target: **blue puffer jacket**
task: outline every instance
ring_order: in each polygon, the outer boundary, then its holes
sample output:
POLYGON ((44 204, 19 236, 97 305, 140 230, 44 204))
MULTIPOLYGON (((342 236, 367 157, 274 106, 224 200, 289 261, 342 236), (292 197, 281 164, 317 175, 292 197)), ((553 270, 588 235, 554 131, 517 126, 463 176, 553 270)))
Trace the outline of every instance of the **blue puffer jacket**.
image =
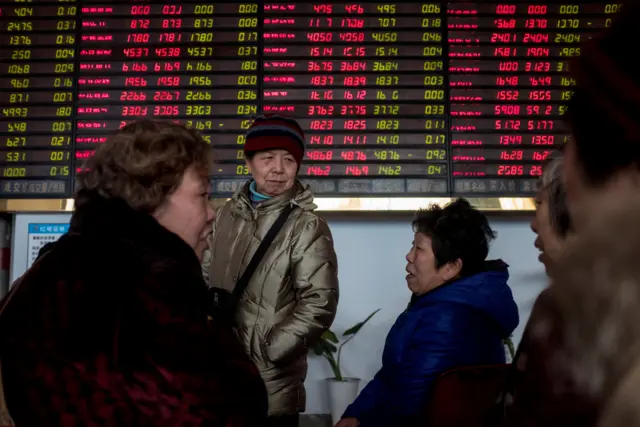
POLYGON ((502 340, 510 335, 519 323, 518 309, 508 284, 508 266, 500 260, 486 262, 484 272, 463 278, 438 288, 413 300, 408 309, 397 318, 386 339, 382 360, 382 367, 357 398, 346 410, 343 417, 355 417, 361 422, 360 427, 389 427, 409 425, 423 413, 434 381, 438 375, 454 367, 505 362, 505 348, 502 340))

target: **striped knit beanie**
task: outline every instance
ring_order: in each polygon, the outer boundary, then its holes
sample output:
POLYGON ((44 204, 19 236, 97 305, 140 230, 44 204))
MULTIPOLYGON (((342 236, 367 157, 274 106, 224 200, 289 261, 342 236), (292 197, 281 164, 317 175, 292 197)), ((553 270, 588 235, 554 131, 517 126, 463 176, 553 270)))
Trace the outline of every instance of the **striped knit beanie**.
POLYGON ((274 149, 282 149, 286 150, 293 155, 299 167, 303 158, 305 150, 305 138, 304 133, 299 125, 294 119, 277 115, 261 115, 256 118, 246 134, 244 149, 245 154, 274 149))
POLYGON ((581 47, 582 53, 570 64, 570 72, 576 83, 574 95, 570 102, 567 117, 575 142, 576 154, 586 178, 593 184, 603 183, 619 171, 631 166, 640 167, 640 69, 637 64, 637 48, 640 44, 640 2, 634 1, 627 1, 619 15, 613 17, 614 21, 612 26, 581 47))

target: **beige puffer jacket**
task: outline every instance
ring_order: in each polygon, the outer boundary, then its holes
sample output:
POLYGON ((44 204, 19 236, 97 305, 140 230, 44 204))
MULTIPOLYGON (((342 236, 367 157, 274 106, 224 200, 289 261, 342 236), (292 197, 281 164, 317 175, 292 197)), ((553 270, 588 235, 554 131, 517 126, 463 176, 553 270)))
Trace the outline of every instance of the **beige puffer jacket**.
POLYGON ((292 203, 297 206, 280 231, 253 275, 239 304, 235 319, 236 332, 245 349, 259 369, 266 384, 269 395, 269 416, 294 414, 305 410, 306 398, 304 385, 307 369, 307 355, 309 347, 333 323, 338 303, 337 261, 330 230, 325 221, 314 213, 313 195, 308 187, 298 182, 289 192, 263 202, 254 209, 249 198, 249 182, 244 186, 218 211, 211 238, 203 262, 203 273, 210 286, 232 291, 263 238, 286 205, 292 203))

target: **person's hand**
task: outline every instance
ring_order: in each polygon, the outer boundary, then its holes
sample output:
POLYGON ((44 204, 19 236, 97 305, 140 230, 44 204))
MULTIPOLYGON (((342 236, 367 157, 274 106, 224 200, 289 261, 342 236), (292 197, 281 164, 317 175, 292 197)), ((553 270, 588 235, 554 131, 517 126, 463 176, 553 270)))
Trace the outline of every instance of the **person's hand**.
POLYGON ((335 426, 336 427, 355 427, 359 426, 360 422, 354 417, 348 417, 340 420, 335 426))

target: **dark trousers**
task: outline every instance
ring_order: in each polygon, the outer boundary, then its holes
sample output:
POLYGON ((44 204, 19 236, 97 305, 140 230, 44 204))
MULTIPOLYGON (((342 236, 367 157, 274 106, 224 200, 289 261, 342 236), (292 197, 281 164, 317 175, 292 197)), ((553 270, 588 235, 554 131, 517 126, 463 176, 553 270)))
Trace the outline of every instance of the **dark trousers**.
POLYGON ((267 418, 267 422, 264 427, 299 427, 299 414, 294 414, 296 415, 292 415, 276 416, 267 418))

